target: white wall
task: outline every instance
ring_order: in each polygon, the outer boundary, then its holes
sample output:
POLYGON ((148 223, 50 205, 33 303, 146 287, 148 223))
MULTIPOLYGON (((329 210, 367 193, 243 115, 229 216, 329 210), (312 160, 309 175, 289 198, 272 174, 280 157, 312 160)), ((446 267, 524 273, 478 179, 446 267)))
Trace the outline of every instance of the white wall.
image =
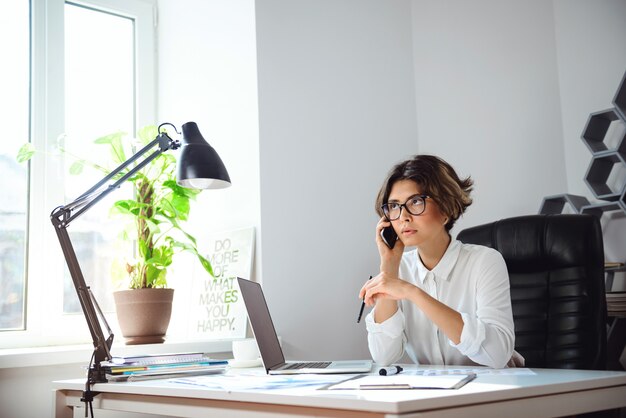
POLYGON ((507 217, 537 213, 543 196, 562 192, 567 186, 564 163, 552 4, 541 0, 526 1, 508 0, 448 1, 444 2, 412 0, 417 117, 420 153, 435 153, 448 161, 463 175, 471 175, 475 182, 474 203, 455 227, 453 234, 467 227, 507 217))
POLYGON ((256 2, 260 132, 261 210, 263 261, 262 277, 267 299, 288 358, 306 359, 369 357, 363 324, 355 323, 359 307, 358 290, 370 274, 377 273, 379 264, 373 236, 377 218, 373 209, 376 193, 390 165, 417 152, 411 44, 410 3, 406 1, 350 0, 296 1, 260 0, 256 2))

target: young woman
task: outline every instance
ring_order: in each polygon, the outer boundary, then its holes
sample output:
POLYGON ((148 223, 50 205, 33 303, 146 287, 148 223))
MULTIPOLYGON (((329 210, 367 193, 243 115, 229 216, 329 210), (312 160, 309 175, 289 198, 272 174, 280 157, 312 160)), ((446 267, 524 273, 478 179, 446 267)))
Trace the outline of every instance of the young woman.
POLYGON ((428 155, 418 155, 397 165, 392 169, 379 192, 376 204, 377 212, 381 217, 376 227, 376 239, 381 261, 379 274, 364 284, 359 295, 368 306, 376 305, 366 318, 369 348, 375 363, 387 365, 399 360, 405 352, 416 364, 457 365, 482 365, 497 368, 505 367, 513 355, 514 335, 508 275, 505 263, 500 253, 487 247, 465 244, 451 238, 449 233, 455 222, 472 202, 470 195, 473 182, 470 178, 460 179, 452 167, 440 158, 428 155), (387 227, 392 227, 398 237, 392 249, 386 245, 380 234, 387 227), (416 247, 405 252, 405 247, 416 247))

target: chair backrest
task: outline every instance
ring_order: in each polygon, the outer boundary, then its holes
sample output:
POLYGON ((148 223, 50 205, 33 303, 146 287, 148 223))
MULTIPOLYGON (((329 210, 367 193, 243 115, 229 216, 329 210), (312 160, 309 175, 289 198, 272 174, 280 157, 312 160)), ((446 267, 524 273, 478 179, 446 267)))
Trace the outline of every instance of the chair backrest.
POLYGON ((457 238, 462 242, 484 245, 498 250, 506 262, 510 278, 512 305, 516 338, 515 349, 525 357, 527 367, 598 369, 606 369, 606 303, 604 277, 604 254, 601 227, 597 217, 590 215, 532 215, 505 219, 460 231, 457 238))

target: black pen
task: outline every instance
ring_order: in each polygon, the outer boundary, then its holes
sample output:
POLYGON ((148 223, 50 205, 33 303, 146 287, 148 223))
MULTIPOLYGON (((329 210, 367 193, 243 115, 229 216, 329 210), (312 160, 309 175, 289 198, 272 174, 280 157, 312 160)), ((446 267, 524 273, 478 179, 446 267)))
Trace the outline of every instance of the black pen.
MULTIPOLYGON (((365 305, 364 298, 365 300, 365 296, 364 295, 363 299, 358 316, 357 321, 357 323, 360 323, 360 319, 361 320, 365 305)), ((372 275, 371 277, 370 275, 368 281, 372 279, 372 275)))
POLYGON ((379 375, 385 376, 390 375, 398 374, 403 371, 403 367, 397 365, 395 366, 387 367, 383 367, 379 369, 379 375))

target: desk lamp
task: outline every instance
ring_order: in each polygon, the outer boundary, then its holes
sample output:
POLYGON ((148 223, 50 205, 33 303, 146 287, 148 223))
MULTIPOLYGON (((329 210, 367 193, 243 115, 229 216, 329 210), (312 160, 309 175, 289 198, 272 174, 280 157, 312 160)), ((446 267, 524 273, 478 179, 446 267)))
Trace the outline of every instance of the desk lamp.
MULTIPOLYGON (((55 208, 51 214, 51 220, 56 232, 76 291, 92 337, 94 350, 89 366, 85 398, 89 398, 89 388, 92 383, 106 382, 106 376, 99 363, 113 359, 110 352, 114 336, 90 289, 86 284, 67 230, 71 223, 153 160, 166 151, 178 149, 181 145, 180 141, 171 139, 166 132, 161 130, 162 126, 169 125, 178 133, 175 126, 169 123, 159 125, 157 137, 71 203, 55 208), (103 321, 109 334, 106 340, 98 319, 103 321), (150 155, 144 155, 155 149, 150 155)), ((187 188, 205 189, 209 188, 218 189, 230 186, 230 178, 221 158, 202 136, 195 122, 189 122, 182 125, 182 147, 177 166, 177 184, 187 188)))

